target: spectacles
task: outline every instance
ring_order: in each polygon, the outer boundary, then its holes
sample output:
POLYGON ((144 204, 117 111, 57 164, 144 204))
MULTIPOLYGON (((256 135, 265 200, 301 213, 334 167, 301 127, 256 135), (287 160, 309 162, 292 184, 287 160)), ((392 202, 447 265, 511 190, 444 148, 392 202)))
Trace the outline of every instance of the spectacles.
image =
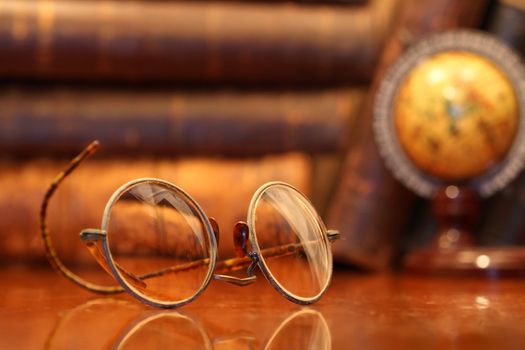
POLYGON ((45 194, 40 213, 41 232, 48 259, 53 267, 76 284, 88 290, 104 294, 112 294, 126 291, 140 301, 155 307, 174 308, 189 303, 202 293, 212 279, 228 282, 240 286, 252 284, 257 278, 253 271, 258 266, 266 278, 276 290, 290 301, 300 304, 310 304, 319 300, 330 284, 332 272, 332 255, 329 243, 339 238, 339 231, 327 230, 309 200, 293 186, 283 182, 269 182, 260 187, 253 196, 248 209, 247 222, 237 222, 233 231, 235 258, 218 261, 219 227, 215 219, 207 216, 197 202, 183 190, 164 180, 152 178, 144 178, 133 180, 121 186, 110 198, 105 208, 100 229, 85 229, 80 232, 80 237, 99 264, 118 282, 120 286, 105 286, 91 283, 69 270, 58 257, 51 240, 46 219, 48 203, 62 181, 77 168, 82 161, 97 150, 99 143, 94 141, 69 163, 68 167, 56 177, 45 194), (239 277, 225 274, 246 268, 247 277, 239 277))

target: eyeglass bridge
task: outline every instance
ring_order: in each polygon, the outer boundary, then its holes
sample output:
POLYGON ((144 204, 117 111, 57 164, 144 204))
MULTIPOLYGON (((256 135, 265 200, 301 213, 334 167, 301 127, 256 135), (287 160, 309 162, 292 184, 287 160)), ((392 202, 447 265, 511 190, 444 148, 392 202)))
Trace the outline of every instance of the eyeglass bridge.
MULTIPOLYGON (((248 277, 242 278, 229 275, 222 275, 216 274, 212 277, 216 280, 227 282, 239 286, 246 286, 255 282, 257 278, 254 274, 254 271, 259 261, 258 255, 254 252, 247 252, 249 232, 249 226, 244 222, 240 221, 234 226, 233 237, 236 258, 241 258, 248 256, 251 260, 251 262, 247 269, 248 277)), ((218 236, 218 225, 217 230, 216 236, 218 236)))

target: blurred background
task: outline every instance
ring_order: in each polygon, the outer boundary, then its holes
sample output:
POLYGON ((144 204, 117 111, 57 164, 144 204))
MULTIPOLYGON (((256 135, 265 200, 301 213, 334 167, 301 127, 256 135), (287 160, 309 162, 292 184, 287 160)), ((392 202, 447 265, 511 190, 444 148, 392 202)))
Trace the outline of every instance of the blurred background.
MULTIPOLYGON (((384 71, 407 45, 428 34, 456 27, 469 27, 490 31, 525 55, 525 2, 516 0, 480 1, 424 0, 254 1, 111 0, 0 0, 0 260, 46 264, 37 215, 45 190, 72 157, 95 138, 101 141, 101 150, 68 179, 50 205, 50 226, 59 255, 71 265, 91 259, 77 236, 81 228, 99 226, 106 201, 121 184, 137 177, 159 177, 180 186, 199 202, 208 216, 215 217, 221 227, 220 253, 224 257, 232 254, 231 231, 236 220, 245 220, 250 197, 259 186, 270 180, 288 181, 309 196, 329 227, 341 230, 342 240, 333 246, 337 263, 377 270, 390 268, 405 251, 428 242, 434 230, 425 201, 416 197, 395 180, 385 168, 376 148, 371 130, 374 93, 384 71)), ((480 240, 485 244, 525 244, 525 180, 523 176, 484 205, 480 240)))

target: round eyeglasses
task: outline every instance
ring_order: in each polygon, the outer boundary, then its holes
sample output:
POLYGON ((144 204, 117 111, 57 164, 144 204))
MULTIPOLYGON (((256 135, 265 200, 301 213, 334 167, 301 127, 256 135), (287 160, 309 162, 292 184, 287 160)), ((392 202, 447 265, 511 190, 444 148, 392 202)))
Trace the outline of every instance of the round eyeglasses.
POLYGON ((69 270, 57 256, 48 232, 46 217, 48 203, 60 183, 88 156, 96 151, 99 142, 94 141, 70 163, 66 170, 59 174, 46 193, 41 208, 41 232, 49 261, 63 275, 77 284, 91 291, 108 294, 126 291, 138 300, 155 307, 174 308, 189 303, 202 293, 212 279, 220 280, 242 286, 248 285, 256 281, 255 269, 258 265, 264 276, 277 291, 291 301, 300 304, 309 304, 319 300, 330 284, 332 272, 332 257, 330 243, 339 237, 338 231, 327 230, 309 200, 291 185, 281 182, 270 182, 260 187, 254 194, 248 209, 247 221, 235 224, 233 235, 236 257, 218 261, 219 226, 215 220, 207 216, 197 202, 183 190, 164 180, 152 178, 142 178, 128 182, 115 191, 106 205, 100 229, 83 229, 79 236, 100 265, 118 282, 120 286, 106 286, 90 283, 69 270), (244 269, 248 272, 246 277, 237 277, 226 273, 244 269))

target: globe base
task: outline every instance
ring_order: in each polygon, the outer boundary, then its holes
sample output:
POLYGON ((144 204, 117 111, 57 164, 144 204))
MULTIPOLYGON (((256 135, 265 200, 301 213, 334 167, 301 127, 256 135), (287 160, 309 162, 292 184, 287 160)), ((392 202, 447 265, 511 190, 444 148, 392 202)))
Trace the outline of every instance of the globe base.
POLYGON ((478 248, 462 248, 443 250, 427 249, 414 252, 407 257, 404 262, 405 269, 410 272, 431 275, 480 275, 490 277, 508 276, 525 275, 525 248, 519 247, 503 247, 478 248))
POLYGON ((432 202, 432 210, 433 216, 437 223, 438 231, 430 247, 413 252, 406 257, 403 264, 406 270, 413 272, 419 272, 427 274, 444 274, 448 275, 459 274, 504 275, 525 274, 525 248, 519 247, 476 247, 474 231, 479 221, 480 213, 480 199, 474 190, 460 186, 450 185, 440 188, 436 193, 432 202))

